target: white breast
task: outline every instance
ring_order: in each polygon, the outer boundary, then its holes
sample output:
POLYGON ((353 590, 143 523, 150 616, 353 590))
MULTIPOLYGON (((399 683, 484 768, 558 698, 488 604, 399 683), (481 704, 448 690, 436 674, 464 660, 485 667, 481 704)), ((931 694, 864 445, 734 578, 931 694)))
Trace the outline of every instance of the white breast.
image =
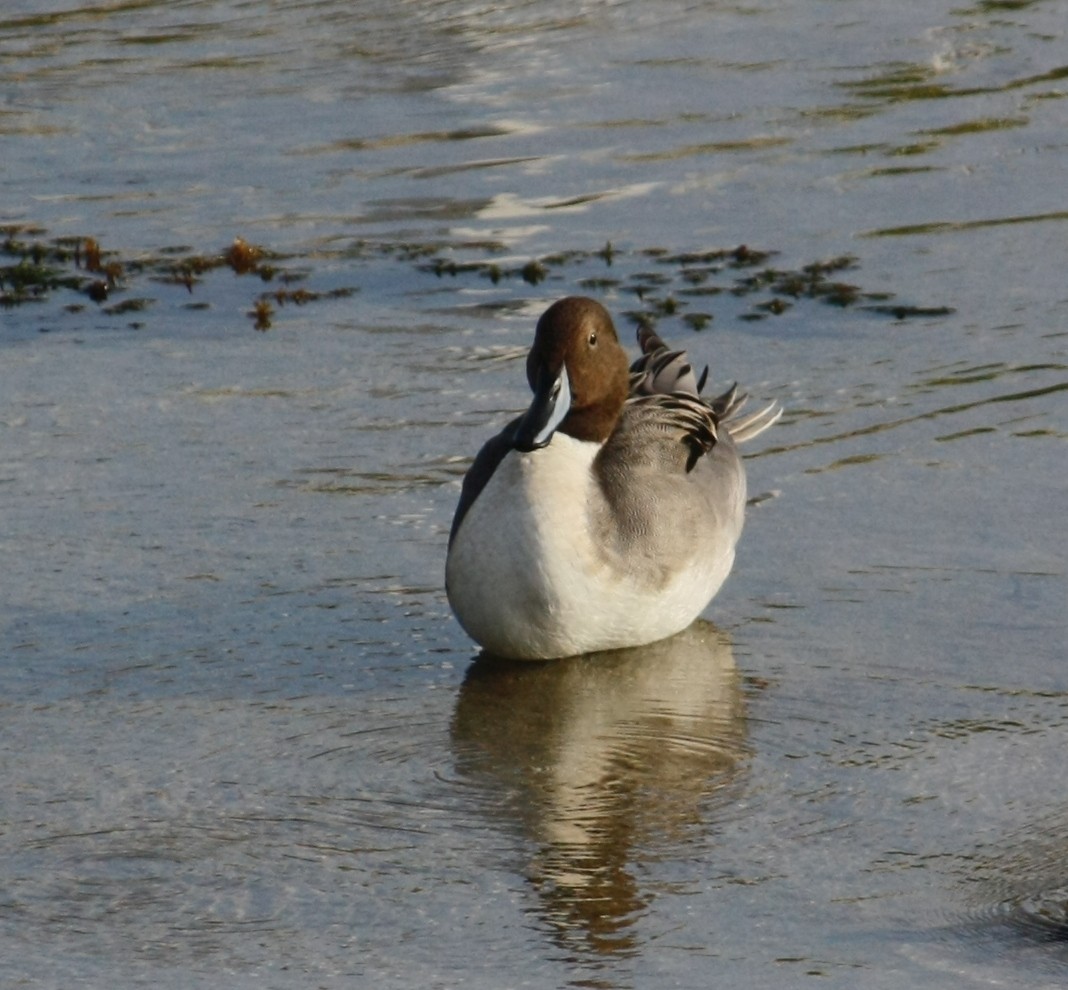
POLYGON ((732 546, 716 559, 702 559, 681 569, 675 579, 655 591, 625 561, 613 560, 595 547, 588 506, 600 496, 591 466, 600 446, 558 433, 547 447, 529 453, 509 452, 472 505, 453 539, 446 566, 446 584, 450 603, 464 629, 491 654, 526 659, 557 657, 652 642, 684 629, 701 611, 729 573, 734 558, 732 546))

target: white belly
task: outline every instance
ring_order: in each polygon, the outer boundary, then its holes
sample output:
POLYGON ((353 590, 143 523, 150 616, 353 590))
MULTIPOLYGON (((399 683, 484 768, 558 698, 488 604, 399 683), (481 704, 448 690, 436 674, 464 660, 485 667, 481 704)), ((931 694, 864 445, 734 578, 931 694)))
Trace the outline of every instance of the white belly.
POLYGON ((591 467, 599 445, 557 434, 549 446, 528 454, 509 452, 473 504, 453 539, 446 564, 446 585, 451 606, 468 634, 493 655, 524 659, 541 659, 650 643, 680 631, 696 618, 726 578, 733 562, 733 544, 721 554, 686 564, 672 580, 654 587, 650 579, 595 547, 588 523, 589 500, 598 497, 591 467))

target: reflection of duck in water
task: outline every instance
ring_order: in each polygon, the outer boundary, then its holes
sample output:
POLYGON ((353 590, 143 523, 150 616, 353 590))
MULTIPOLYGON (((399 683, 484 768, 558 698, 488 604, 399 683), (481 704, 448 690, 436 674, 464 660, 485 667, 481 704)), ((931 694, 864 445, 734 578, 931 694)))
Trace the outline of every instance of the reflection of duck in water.
POLYGON ((471 666, 460 693, 451 731, 458 772, 488 791, 487 809, 506 826, 517 826, 539 849, 526 873, 540 895, 542 915, 564 945, 599 953, 628 951, 635 939, 630 927, 652 896, 641 889, 635 865, 682 848, 705 829, 716 797, 738 778, 746 756, 743 699, 728 639, 712 625, 701 620, 676 637, 644 647, 535 665, 480 659, 471 666))
POLYGON ((745 399, 735 388, 708 401, 683 352, 673 352, 650 330, 639 334, 643 355, 630 369, 607 310, 591 298, 569 297, 552 305, 539 320, 526 368, 534 397, 528 410, 483 447, 466 477, 450 535, 445 580, 450 603, 463 628, 488 651, 506 658, 543 659, 644 644, 678 633, 700 614, 730 573, 747 501, 745 474, 736 445, 758 435, 778 419, 781 411, 775 404, 744 418, 738 414, 745 399))

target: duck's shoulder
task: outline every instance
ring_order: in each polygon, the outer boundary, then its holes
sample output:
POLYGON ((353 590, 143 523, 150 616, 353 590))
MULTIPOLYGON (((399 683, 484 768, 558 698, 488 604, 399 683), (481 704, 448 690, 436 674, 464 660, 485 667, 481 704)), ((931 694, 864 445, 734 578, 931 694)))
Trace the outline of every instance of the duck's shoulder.
POLYGON ((500 432, 485 443, 476 456, 463 481, 460 499, 452 523, 449 540, 450 547, 466 514, 495 473, 503 460, 513 448, 513 438, 521 417, 517 417, 506 425, 500 432))

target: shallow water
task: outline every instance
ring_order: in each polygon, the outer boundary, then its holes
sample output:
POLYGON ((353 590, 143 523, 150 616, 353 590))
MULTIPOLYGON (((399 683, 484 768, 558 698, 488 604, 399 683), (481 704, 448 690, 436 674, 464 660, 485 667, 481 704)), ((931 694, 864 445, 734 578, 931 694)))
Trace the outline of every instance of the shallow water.
POLYGON ((6 225, 0 337, 0 486, 5 574, 0 612, 0 972, 5 986, 344 986, 785 986, 1063 986, 1068 966, 1065 543, 1065 20, 1060 2, 790 4, 186 2, 18 3, 0 14, 0 220, 6 225), (785 404, 786 418, 749 450, 752 509, 734 573, 700 624, 674 641, 631 653, 517 668, 479 662, 443 599, 444 545, 461 475, 480 442, 525 402, 521 356, 546 302, 576 290, 602 297, 628 335, 639 311, 724 381, 785 404), (265 252, 246 269, 227 250, 236 235, 265 252))

